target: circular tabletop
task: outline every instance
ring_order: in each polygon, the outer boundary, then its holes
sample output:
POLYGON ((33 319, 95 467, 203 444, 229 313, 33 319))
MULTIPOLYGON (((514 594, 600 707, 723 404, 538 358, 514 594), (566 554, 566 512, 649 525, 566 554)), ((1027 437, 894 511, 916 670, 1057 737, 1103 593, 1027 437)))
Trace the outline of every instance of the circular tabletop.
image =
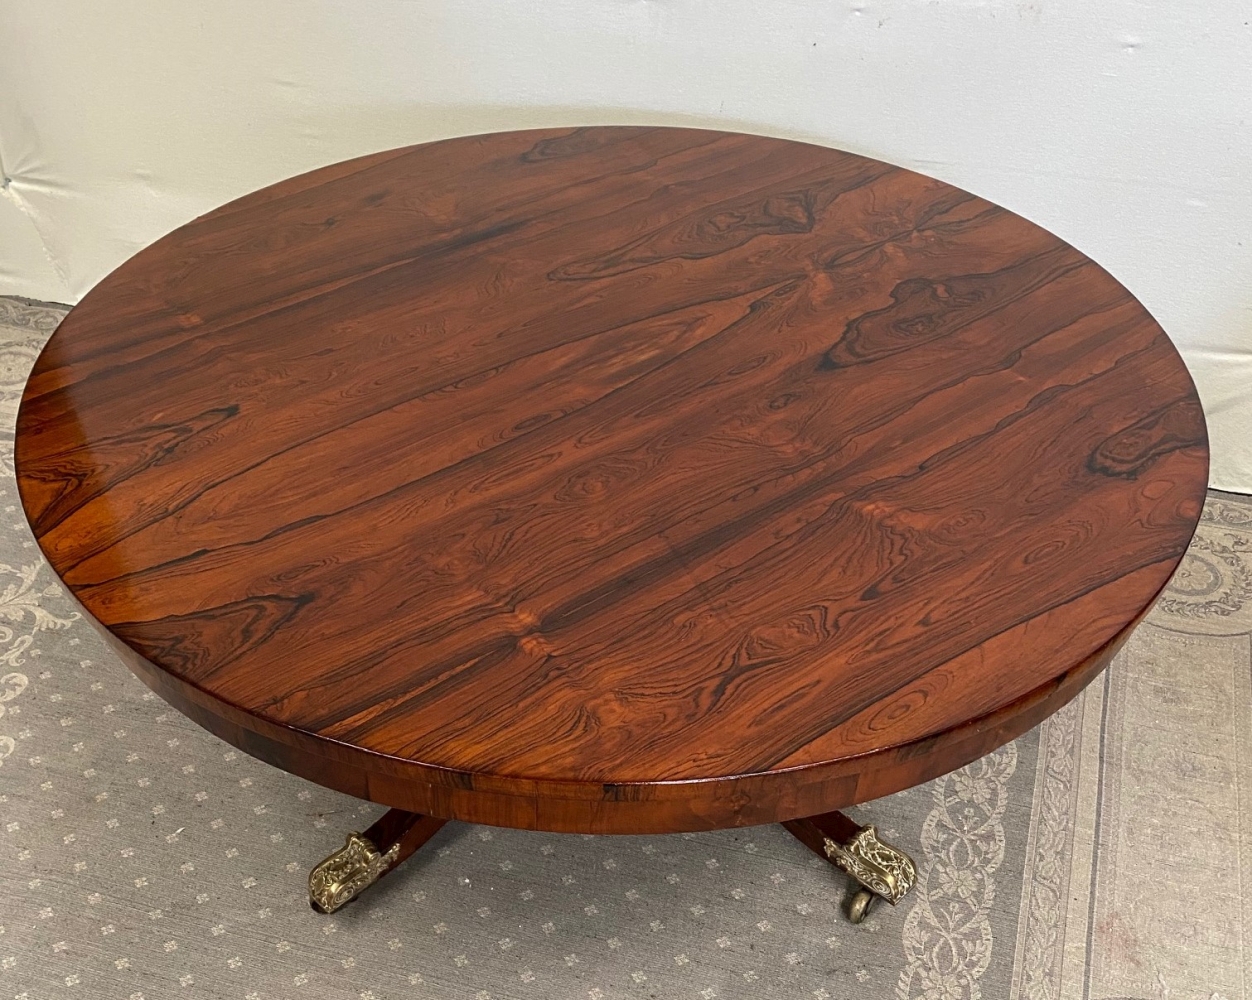
POLYGON ((367 156, 287 180, 207 214, 160 240, 103 280, 66 318, 40 357, 22 400, 15 448, 22 501, 47 560, 137 673, 185 713, 241 748, 327 785, 416 812, 520 827, 591 832, 686 830, 785 820, 861 802, 961 766, 1041 721, 1096 675, 1169 579, 1199 519, 1207 478, 1206 428, 1192 381, 1166 334, 1129 292, 1088 258, 1036 225, 951 185, 848 152, 757 136, 688 129, 607 127, 474 135, 367 156))

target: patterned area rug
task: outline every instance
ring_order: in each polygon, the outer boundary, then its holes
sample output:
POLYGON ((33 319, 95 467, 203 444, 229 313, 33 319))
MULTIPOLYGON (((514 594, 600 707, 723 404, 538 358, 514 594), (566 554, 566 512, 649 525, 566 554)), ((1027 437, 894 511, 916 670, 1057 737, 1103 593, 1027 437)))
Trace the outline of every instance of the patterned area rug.
POLYGON ((667 837, 564 837, 450 823, 423 851, 356 903, 330 918, 312 913, 304 896, 307 869, 382 811, 250 760, 165 707, 117 662, 75 611, 39 555, 20 511, 12 470, 12 424, 25 376, 63 309, 0 301, 0 646, 0 998, 360 998, 591 998, 837 998, 1067 1000, 1251 1000, 1252 857, 1252 500, 1213 494, 1192 549, 1167 593, 1100 681, 1037 730, 959 772, 854 811, 919 860, 920 886, 896 911, 884 906, 858 927, 844 921, 845 880, 778 827, 667 837))

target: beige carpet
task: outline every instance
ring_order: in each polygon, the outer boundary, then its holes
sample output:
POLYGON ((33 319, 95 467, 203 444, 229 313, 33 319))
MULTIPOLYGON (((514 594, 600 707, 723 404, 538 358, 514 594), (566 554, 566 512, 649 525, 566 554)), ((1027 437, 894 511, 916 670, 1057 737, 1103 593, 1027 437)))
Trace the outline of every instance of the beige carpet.
POLYGON ((474 998, 760 998, 936 1000, 1248 1000, 1252 908, 1252 500, 1212 495, 1191 552, 1171 588, 1104 677, 1043 727, 958 773, 860 809, 920 862, 919 890, 896 910, 884 907, 858 928, 839 915, 848 886, 777 826, 705 835, 599 838, 547 835, 451 824, 421 853, 360 901, 332 917, 315 915, 304 900, 306 870, 381 810, 283 774, 231 749, 167 708, 124 670, 73 611, 33 545, 11 478, 12 421, 26 372, 63 310, 0 300, 0 783, 0 1000, 58 998, 474 998))

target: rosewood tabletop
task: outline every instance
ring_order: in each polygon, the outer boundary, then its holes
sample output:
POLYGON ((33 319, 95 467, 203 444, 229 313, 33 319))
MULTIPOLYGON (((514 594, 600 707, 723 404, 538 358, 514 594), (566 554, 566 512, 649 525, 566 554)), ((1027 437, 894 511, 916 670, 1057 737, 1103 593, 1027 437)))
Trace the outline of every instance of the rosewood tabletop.
POLYGON ((946 183, 848 152, 757 136, 688 129, 605 127, 477 135, 370 155, 281 182, 194 220, 143 251, 91 290, 50 339, 23 394, 15 446, 21 501, 48 562, 134 670, 179 709, 241 749, 336 789, 424 815, 562 832, 662 832, 797 820, 890 793, 963 765, 1034 726, 1092 680, 1151 605, 1182 556, 1199 517, 1208 474, 1205 423, 1190 376, 1161 327, 1124 287, 1090 259, 1035 224, 946 183))

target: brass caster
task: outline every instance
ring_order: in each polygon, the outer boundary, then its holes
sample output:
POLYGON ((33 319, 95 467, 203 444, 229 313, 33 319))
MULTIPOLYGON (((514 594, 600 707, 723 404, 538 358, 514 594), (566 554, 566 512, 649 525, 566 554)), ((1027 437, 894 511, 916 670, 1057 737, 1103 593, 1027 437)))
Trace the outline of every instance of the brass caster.
POLYGON ((856 892, 851 901, 848 910, 848 919, 853 924, 860 924, 866 917, 875 898, 875 894, 867 889, 861 889, 856 892))
POLYGON ((881 897, 894 906, 911 890, 916 882, 916 868, 911 858, 902 851, 880 840, 873 825, 861 827, 849 841, 841 844, 829 837, 824 839, 824 849, 827 857, 863 886, 853 898, 849 916, 853 923, 860 923, 868 910, 871 896, 881 897))
POLYGON ((343 847, 313 868, 309 876, 309 899, 313 908, 324 913, 333 913, 375 882, 396 862, 400 848, 398 841, 385 854, 379 852, 373 842, 358 833, 350 833, 343 847))

